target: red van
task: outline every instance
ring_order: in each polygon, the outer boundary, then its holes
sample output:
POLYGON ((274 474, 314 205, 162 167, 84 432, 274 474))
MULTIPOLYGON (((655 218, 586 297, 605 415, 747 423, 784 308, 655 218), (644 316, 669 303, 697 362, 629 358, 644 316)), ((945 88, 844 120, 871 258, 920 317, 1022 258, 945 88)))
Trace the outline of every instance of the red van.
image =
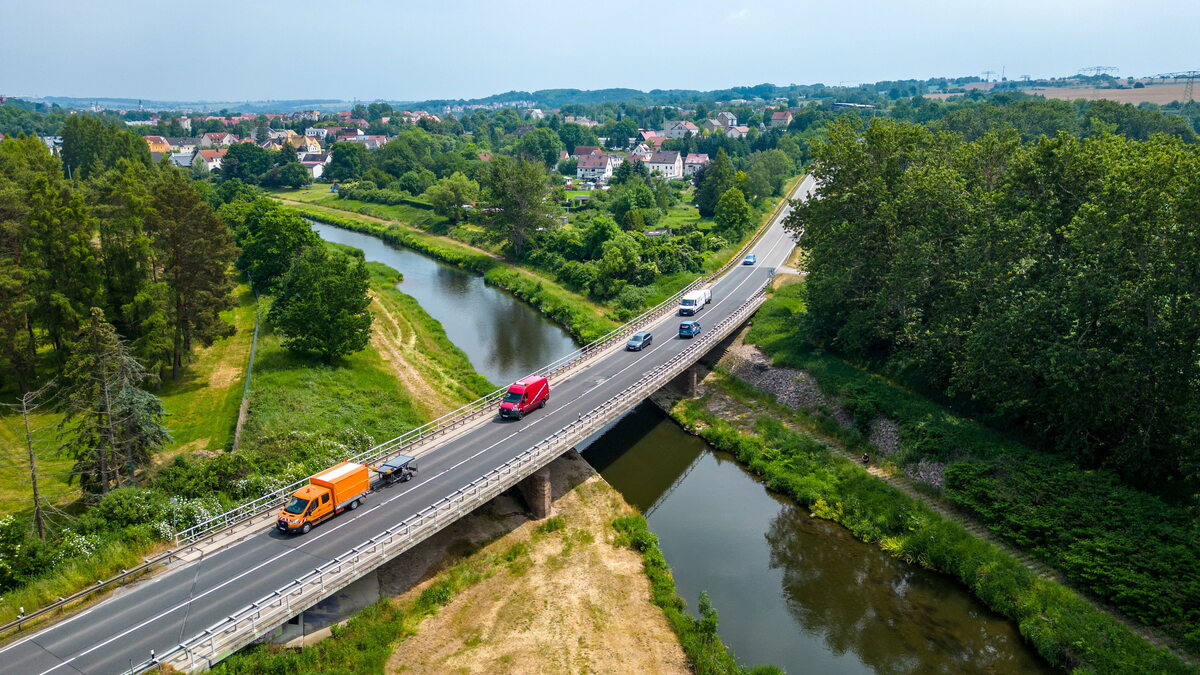
POLYGON ((499 413, 502 418, 510 418, 521 419, 527 413, 536 408, 544 407, 549 398, 549 388, 547 378, 540 376, 528 376, 510 386, 500 405, 499 413))

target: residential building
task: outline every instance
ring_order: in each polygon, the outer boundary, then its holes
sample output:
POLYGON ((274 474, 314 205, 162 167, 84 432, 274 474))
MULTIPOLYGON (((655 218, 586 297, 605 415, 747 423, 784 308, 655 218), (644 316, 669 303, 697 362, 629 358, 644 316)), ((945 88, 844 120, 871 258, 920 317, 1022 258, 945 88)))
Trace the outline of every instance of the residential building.
POLYGON ((725 127, 718 120, 710 118, 704 121, 700 126, 701 130, 708 132, 723 131, 725 127))
POLYGON ((611 157, 604 154, 589 154, 579 157, 577 168, 577 178, 602 181, 606 180, 612 176, 613 167, 611 157))
POLYGON ((715 116, 716 121, 722 126, 727 127, 732 127, 737 126, 737 118, 732 112, 722 111, 715 116))
POLYGON ((202 162, 209 171, 213 171, 221 168, 222 161, 228 150, 223 149, 203 149, 197 150, 193 160, 193 165, 198 161, 202 162))
POLYGON ((524 111, 531 119, 538 120, 544 119, 544 113, 541 109, 535 108, 529 108, 524 111))
POLYGON ((604 154, 602 148, 595 146, 576 146, 571 154, 575 157, 582 157, 590 155, 600 155, 604 154))
POLYGON ((703 153, 689 153, 686 157, 683 163, 683 172, 684 176, 691 176, 709 164, 710 160, 707 154, 703 153))
POLYGON ((212 132, 202 135, 200 142, 200 147, 205 148, 213 148, 223 146, 231 145, 240 141, 239 137, 234 134, 226 132, 212 132))
POLYGON ((658 136, 658 132, 654 130, 639 130, 639 140, 642 142, 649 142, 650 139, 658 136))
POLYGON ((680 178, 683 174, 683 162, 681 155, 678 151, 660 151, 652 154, 645 164, 650 173, 658 173, 664 178, 669 179, 680 178))
POLYGON ((324 169, 331 160, 331 155, 327 153, 299 153, 299 162, 307 169, 314 180, 322 177, 324 169))
POLYGON ((634 147, 626 159, 632 161, 646 161, 653 153, 649 146, 644 143, 640 143, 634 147))
POLYGON ((730 126, 726 131, 727 136, 731 138, 742 138, 748 135, 750 130, 748 126, 730 126))
POLYGON ((170 144, 166 138, 161 136, 144 136, 145 139, 149 147, 151 153, 155 153, 166 154, 171 152, 171 148, 170 144))
POLYGON ((324 141, 328 132, 328 128, 322 128, 310 127, 305 129, 305 137, 315 138, 321 141, 324 141))
POLYGON ((699 131, 698 127, 693 123, 689 121, 679 121, 668 124, 665 134, 668 138, 679 139, 685 138, 691 135, 697 135, 699 131))
POLYGON ((201 139, 193 137, 168 137, 166 140, 174 153, 182 153, 191 156, 199 145, 201 139))
POLYGON ((194 154, 175 153, 170 157, 170 161, 177 167, 183 169, 189 169, 193 166, 194 154))
POLYGON ((772 128, 784 127, 785 128, 791 124, 793 118, 791 112, 787 111, 780 111, 772 113, 769 126, 772 128))

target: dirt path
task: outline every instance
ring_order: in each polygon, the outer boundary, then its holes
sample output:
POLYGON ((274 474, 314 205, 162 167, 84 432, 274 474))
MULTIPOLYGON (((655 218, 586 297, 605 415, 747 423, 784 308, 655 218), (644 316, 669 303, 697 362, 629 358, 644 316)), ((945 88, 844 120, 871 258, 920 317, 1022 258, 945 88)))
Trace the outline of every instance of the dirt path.
POLYGON ((417 348, 417 337, 415 327, 400 314, 392 312, 378 293, 372 290, 370 294, 373 300, 371 307, 376 317, 371 336, 371 343, 409 393, 424 392, 419 396, 414 396, 413 400, 427 419, 436 419, 462 405, 439 386, 444 380, 445 374, 417 348), (437 376, 430 379, 429 371, 434 371, 437 376))
MULTIPOLYGON (((445 608, 422 624, 418 634, 399 644, 388 664, 388 672, 419 673, 688 673, 685 656, 663 614, 649 599, 650 593, 639 554, 613 545, 612 519, 635 511, 575 452, 551 464, 557 529, 545 531, 546 521, 526 521, 482 549, 477 555, 503 555, 512 561, 486 579, 459 593, 445 608)), ((469 548, 472 537, 504 527, 504 520, 525 521, 524 514, 501 510, 449 536, 451 548, 469 548)), ((412 587, 397 600, 413 598, 432 583, 431 579, 412 587)), ((385 587, 397 583, 395 577, 380 578, 385 587)), ((424 566, 418 558, 410 575, 424 566)))

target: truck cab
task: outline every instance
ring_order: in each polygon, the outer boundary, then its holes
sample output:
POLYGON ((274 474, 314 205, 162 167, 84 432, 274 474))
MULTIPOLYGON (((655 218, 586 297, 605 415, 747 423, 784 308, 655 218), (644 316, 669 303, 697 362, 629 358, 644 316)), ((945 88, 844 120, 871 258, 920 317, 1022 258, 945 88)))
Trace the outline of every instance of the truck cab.
POLYGON ((529 376, 511 385, 502 400, 499 409, 500 418, 522 419, 525 414, 536 408, 544 407, 549 398, 549 388, 547 378, 540 376, 529 376))

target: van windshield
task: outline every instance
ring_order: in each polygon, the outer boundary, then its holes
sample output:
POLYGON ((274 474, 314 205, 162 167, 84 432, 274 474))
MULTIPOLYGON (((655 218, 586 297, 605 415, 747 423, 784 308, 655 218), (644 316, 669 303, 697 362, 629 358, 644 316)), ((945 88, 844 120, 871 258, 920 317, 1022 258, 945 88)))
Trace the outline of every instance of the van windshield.
POLYGON ((508 392, 504 398, 504 402, 514 403, 518 403, 522 400, 523 394, 514 392, 508 392))
POLYGON ((306 500, 293 495, 284 510, 287 513, 298 515, 304 513, 310 502, 306 500))
POLYGON ((681 300, 681 306, 693 306, 696 304, 696 300, 685 298, 681 300))

